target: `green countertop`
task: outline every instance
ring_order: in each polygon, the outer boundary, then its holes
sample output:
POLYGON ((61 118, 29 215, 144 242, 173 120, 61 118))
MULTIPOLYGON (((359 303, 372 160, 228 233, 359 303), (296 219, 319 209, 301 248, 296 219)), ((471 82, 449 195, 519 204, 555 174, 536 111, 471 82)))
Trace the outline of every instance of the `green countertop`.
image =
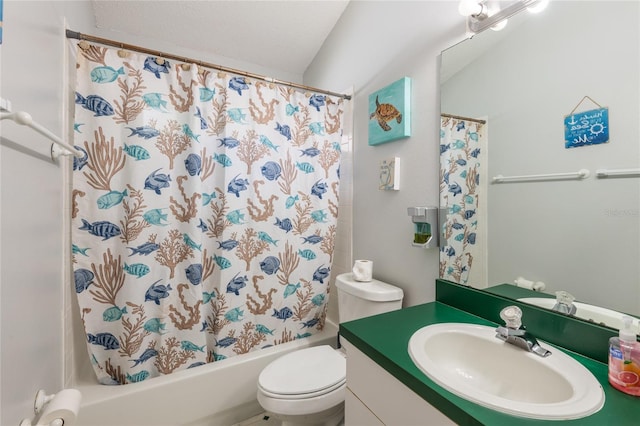
MULTIPOLYGON (((371 317, 340 324, 340 334, 391 374, 458 424, 463 425, 536 425, 553 421, 536 420, 517 417, 497 412, 466 400, 451 393, 433 382, 414 365, 407 351, 409 339, 415 331, 427 325, 446 322, 459 322, 495 326, 498 325, 482 318, 439 302, 433 302, 371 317)), ((624 394, 611 387, 607 380, 607 365, 572 352, 566 352, 590 370, 601 384, 605 393, 605 406, 597 413, 585 418, 574 420, 564 420, 563 424, 593 426, 614 425, 640 425, 640 398, 624 394)))

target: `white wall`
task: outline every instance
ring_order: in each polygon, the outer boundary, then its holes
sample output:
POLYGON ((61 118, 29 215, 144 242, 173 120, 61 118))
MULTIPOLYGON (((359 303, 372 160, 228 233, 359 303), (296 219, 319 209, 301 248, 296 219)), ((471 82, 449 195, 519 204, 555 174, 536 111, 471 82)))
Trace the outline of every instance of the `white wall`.
MULTIPOLYGON (((72 308, 77 312, 71 281, 66 291, 69 300, 64 300, 63 269, 64 232, 63 179, 65 168, 48 161, 50 143, 35 133, 8 121, 1 121, 0 133, 2 140, 0 147, 0 238, 0 425, 12 425, 33 414, 33 398, 37 390, 43 388, 49 393, 55 392, 74 381, 75 370, 64 372, 64 365, 76 367, 88 359, 77 320, 72 324, 64 322, 64 317, 70 317, 72 308), (74 338, 80 351, 71 350, 74 342, 63 340, 74 338), (27 149, 21 149, 18 144, 26 145, 27 149)), ((65 23, 73 30, 182 55, 295 82, 302 82, 302 75, 287 75, 242 61, 199 54, 196 49, 183 49, 168 43, 95 28, 92 6, 90 0, 48 1, 4 0, 3 42, 0 48, 0 96, 12 101, 14 110, 26 110, 40 123, 58 135, 63 135, 68 112, 63 109, 63 100, 68 96, 66 58, 68 43, 64 35, 65 23)))
POLYGON ((338 91, 350 86, 354 87, 353 216, 353 259, 373 259, 374 277, 399 286, 405 291, 405 307, 434 300, 434 284, 438 274, 438 249, 427 250, 412 248, 413 227, 406 207, 429 205, 437 206, 439 202, 439 161, 438 152, 439 132, 438 55, 445 48, 464 37, 464 19, 457 13, 457 1, 352 1, 303 77, 306 84, 338 91), (412 78, 412 137, 377 146, 368 146, 367 139, 369 116, 367 95, 405 76, 412 78), (378 166, 382 160, 394 156, 401 157, 401 191, 378 191, 378 166))
MULTIPOLYGON (((449 80, 442 90, 443 110, 449 113, 475 117, 489 116, 489 177, 575 171, 586 167, 593 175, 584 181, 519 183, 489 186, 489 285, 510 282, 518 276, 547 283, 547 292, 566 290, 582 301, 640 315, 640 180, 636 178, 620 179, 596 179, 594 175, 598 168, 636 168, 640 166, 640 129, 638 124, 640 87, 640 7, 638 2, 554 2, 540 15, 531 16, 503 41, 449 80), (609 109, 609 142, 605 144, 565 149, 563 120, 586 95, 609 109)), ((577 108, 578 112, 598 107, 587 100, 577 108)))

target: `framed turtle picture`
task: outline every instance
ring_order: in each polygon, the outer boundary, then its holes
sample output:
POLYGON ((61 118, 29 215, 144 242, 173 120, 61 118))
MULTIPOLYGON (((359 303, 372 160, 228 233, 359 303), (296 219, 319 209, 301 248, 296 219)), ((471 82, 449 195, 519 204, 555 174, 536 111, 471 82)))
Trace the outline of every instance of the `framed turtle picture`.
POLYGON ((399 80, 369 95, 369 130, 368 145, 377 145, 403 138, 409 137, 411 133, 410 118, 410 97, 411 81, 409 77, 404 77, 399 80))

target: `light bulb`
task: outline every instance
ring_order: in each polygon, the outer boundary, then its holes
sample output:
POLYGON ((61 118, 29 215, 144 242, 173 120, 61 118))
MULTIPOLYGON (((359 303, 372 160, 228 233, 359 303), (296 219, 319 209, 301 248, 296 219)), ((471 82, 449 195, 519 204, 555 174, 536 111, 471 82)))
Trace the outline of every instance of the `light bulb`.
POLYGON ((548 6, 549 2, 549 0, 539 0, 539 1, 534 4, 534 5, 527 7, 527 10, 532 13, 538 13, 544 10, 548 6))
POLYGON ((478 2, 480 1, 474 0, 460 0, 458 9, 460 14, 464 16, 472 16, 481 14, 483 11, 483 5, 478 2))

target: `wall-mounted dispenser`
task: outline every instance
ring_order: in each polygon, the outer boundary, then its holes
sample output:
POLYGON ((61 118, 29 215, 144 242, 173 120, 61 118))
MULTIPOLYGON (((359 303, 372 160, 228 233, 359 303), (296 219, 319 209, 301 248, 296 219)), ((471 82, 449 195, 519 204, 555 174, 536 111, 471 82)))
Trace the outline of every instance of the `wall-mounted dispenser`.
POLYGON ((439 207, 410 207, 407 209, 408 215, 412 217, 412 221, 414 224, 414 237, 412 245, 416 247, 431 248, 437 248, 439 245, 439 207))

